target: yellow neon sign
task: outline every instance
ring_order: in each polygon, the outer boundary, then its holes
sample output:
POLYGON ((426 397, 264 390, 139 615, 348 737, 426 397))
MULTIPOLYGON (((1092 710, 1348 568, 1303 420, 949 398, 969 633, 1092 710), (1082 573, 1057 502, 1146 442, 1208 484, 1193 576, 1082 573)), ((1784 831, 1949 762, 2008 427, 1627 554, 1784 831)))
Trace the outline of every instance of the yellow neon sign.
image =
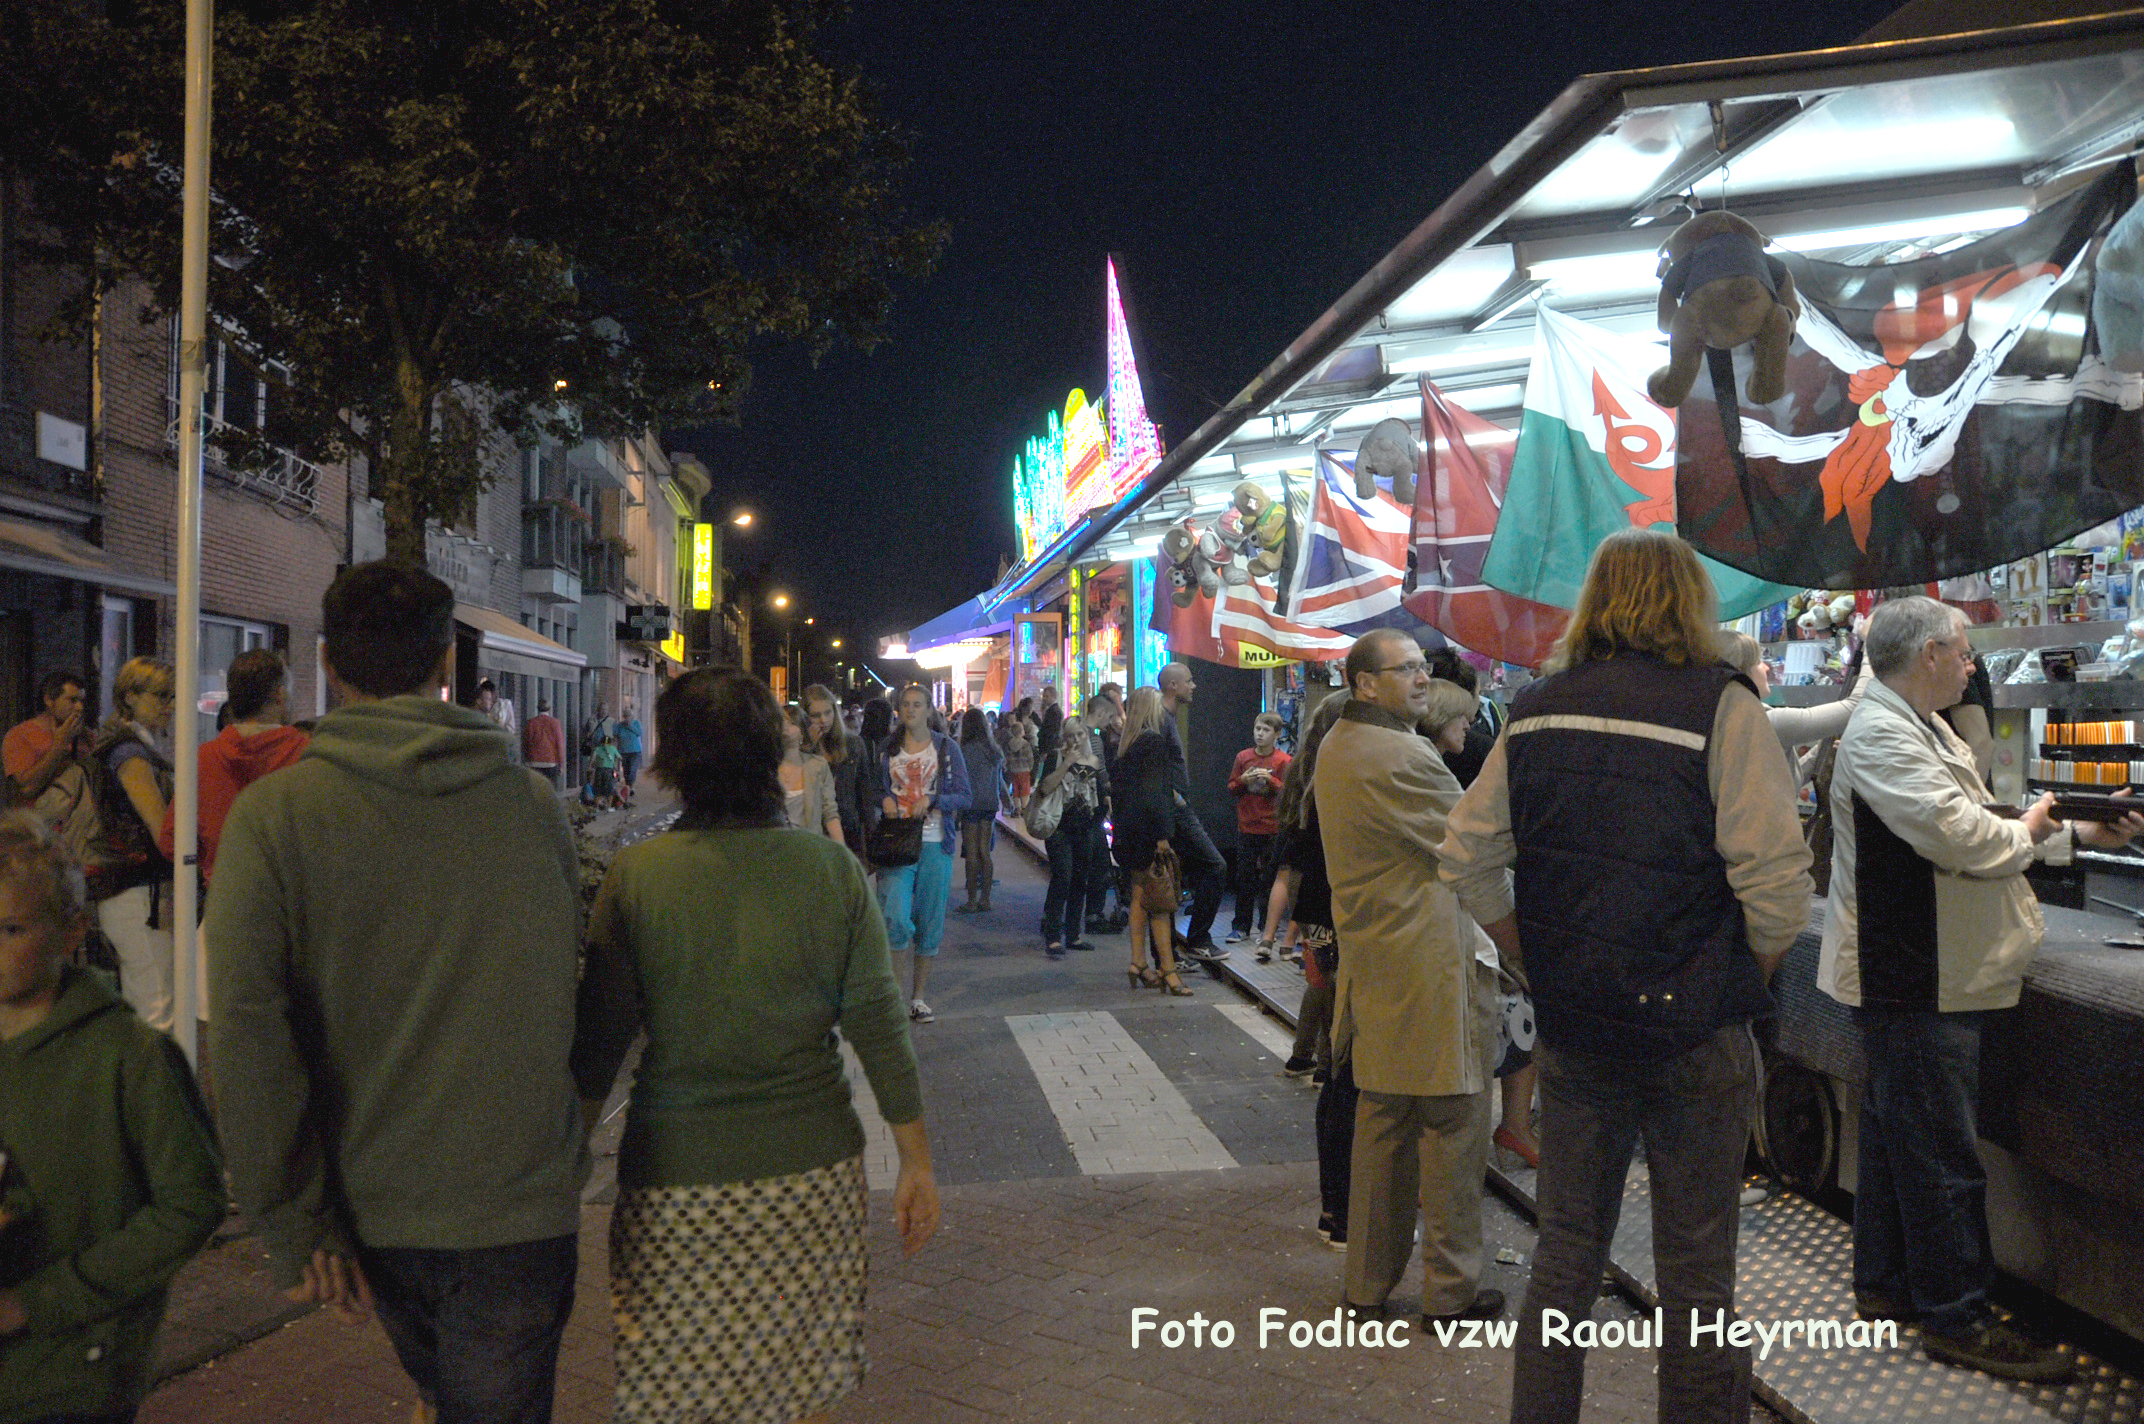
POLYGON ((711 523, 698 523, 693 526, 692 598, 691 607, 696 610, 710 610, 713 606, 713 547, 714 531, 711 523))

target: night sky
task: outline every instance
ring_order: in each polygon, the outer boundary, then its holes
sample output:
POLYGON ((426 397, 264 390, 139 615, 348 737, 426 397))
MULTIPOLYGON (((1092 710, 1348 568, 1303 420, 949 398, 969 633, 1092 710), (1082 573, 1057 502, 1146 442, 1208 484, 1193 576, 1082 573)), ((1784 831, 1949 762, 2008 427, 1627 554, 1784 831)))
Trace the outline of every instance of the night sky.
POLYGON ((1075 385, 1098 399, 1104 364, 1103 258, 1118 253, 1150 410, 1171 445, 1189 435, 1578 74, 1846 44, 1892 9, 1887 0, 1837 0, 1759 10, 1604 1, 1580 6, 1333 0, 1223 5, 998 3, 963 0, 861 0, 822 40, 823 53, 862 72, 914 143, 906 199, 914 216, 948 221, 952 239, 935 274, 902 292, 881 344, 869 354, 840 350, 815 369, 794 352, 771 347, 761 358, 741 426, 672 433, 671 446, 701 453, 716 476, 710 514, 746 501, 761 515, 757 534, 730 542, 732 567, 759 565, 847 646, 923 622, 991 585, 1001 556, 1013 553, 1011 461, 1075 385))

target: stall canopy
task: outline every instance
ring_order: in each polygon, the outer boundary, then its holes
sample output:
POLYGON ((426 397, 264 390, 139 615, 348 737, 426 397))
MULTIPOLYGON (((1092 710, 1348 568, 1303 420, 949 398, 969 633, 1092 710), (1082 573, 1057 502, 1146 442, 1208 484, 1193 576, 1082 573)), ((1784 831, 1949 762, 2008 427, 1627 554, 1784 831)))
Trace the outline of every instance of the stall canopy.
MULTIPOLYGON (((1584 340, 1620 347, 1622 365, 1639 373, 1666 359, 1656 314, 1658 251, 1689 211, 1727 206, 1762 229, 1777 256, 1830 268, 1926 264, 2018 227, 2091 189, 2144 140, 2144 9, 1793 54, 1586 76, 1576 81, 1212 418, 1164 457, 1136 491, 1074 532, 1053 556, 1066 562, 1154 556, 1173 526, 1217 526, 1247 480, 1284 502, 1293 486, 1300 504, 1321 470, 1320 454, 1352 454, 1381 422, 1399 421, 1420 441, 1427 410, 1513 431, 1547 401, 1533 379, 1543 310, 1581 324, 1584 340)), ((1644 443, 1660 408, 1615 408, 1578 412, 1606 425, 1607 453, 1633 512, 1675 495, 1674 456, 1644 443)), ((1748 573, 1803 580, 1806 569, 1741 560, 1748 573)), ((1421 507, 1385 479, 1375 490, 1421 522, 1421 507)), ((1432 476, 1438 439, 1468 422, 1438 420, 1421 468, 1432 476)), ((2144 393, 2134 376, 2109 399, 2131 413, 2144 393)), ((1845 549, 1864 529, 1832 510, 1845 549)), ((1286 598, 1293 567, 1275 576, 1269 596, 1286 598)), ((1674 441, 1672 413, 1656 435, 1674 441)), ((1256 552, 1236 530, 1235 553, 1256 552)))
POLYGON ((998 591, 994 590, 967 600, 909 632, 906 646, 910 655, 965 640, 983 638, 1009 631, 1016 615, 1028 611, 1026 601, 1016 598, 1005 599, 992 606, 998 591))

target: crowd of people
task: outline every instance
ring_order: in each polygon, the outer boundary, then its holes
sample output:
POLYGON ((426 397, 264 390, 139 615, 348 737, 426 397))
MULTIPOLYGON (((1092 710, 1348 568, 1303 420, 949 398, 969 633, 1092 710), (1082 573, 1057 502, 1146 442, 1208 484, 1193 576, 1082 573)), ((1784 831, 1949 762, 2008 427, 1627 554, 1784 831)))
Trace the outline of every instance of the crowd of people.
MULTIPOLYGON (((708 668, 672 680, 654 704, 654 774, 682 803, 675 829, 618 852, 582 925, 577 854, 558 792, 564 730, 542 705, 524 728, 446 700, 453 594, 424 572, 376 563, 345 569, 323 599, 324 663, 337 709, 313 726, 289 726, 286 669, 266 650, 232 664, 226 727, 201 755, 208 1095, 171 1041, 170 668, 139 658, 116 671, 112 716, 87 729, 82 679, 58 674, 2 747, 12 809, 0 824, 0 1418, 126 1421, 140 1399, 168 1283, 237 1202, 292 1298, 379 1320, 427 1406, 443 1419, 547 1420, 560 1337, 572 1305, 589 1133, 638 1038, 609 1237, 618 1419, 818 1419, 861 1381, 865 1276, 863 1140, 838 1045, 852 1045, 899 1153, 891 1204, 904 1251, 922 1249, 940 1216, 911 1026, 933 1021, 925 995, 961 859, 969 913, 990 911, 997 816, 1022 815, 1050 860, 1040 938, 1053 959, 1128 928, 1130 986, 1189 995, 1178 956, 1209 956, 1227 868, 1192 806, 1180 721, 1197 688, 1183 663, 1127 694, 1112 684, 1069 717, 1053 698, 947 722, 920 685, 853 707, 816 685, 789 709, 747 674, 708 668), (84 961, 100 929, 120 990, 84 961)), ((1420 1241, 1425 1330, 1504 1314, 1503 1293, 1483 1285, 1482 1179, 1493 1144, 1536 1164, 1539 1237, 1521 1316, 1592 1313, 1636 1147, 1646 1148, 1658 1288, 1668 1321, 1733 1315, 1738 1215, 1773 973, 1810 917, 1811 857, 1795 805, 1800 739, 1829 735, 1830 881, 1818 985, 1852 1008, 1868 1061, 1854 1227, 1855 1306, 1864 1318, 1917 1321, 1930 1356, 2018 1380, 2057 1380, 2071 1364, 1996 1309, 1974 1118, 1979 1048, 1989 1017, 2013 1006, 2042 928, 2023 869, 2144 833, 2144 815, 2071 829, 2044 797, 2016 817, 1993 812, 1972 744, 1948 720, 1974 675, 1961 614, 1920 596, 1876 608, 1852 704, 1822 726, 1767 716, 1759 666, 1715 625, 1710 582, 1687 543, 1633 530, 1600 545, 1555 659, 1504 711, 1480 695, 1465 661, 1390 629, 1363 636, 1286 754, 1278 718, 1258 716, 1227 777, 1239 816, 1233 941, 1299 959, 1308 984, 1286 1073, 1315 1081, 1321 1236, 1345 1254, 1338 1293, 1357 1321, 1383 1317, 1420 1241)), ((1669 1333, 1657 1346, 1663 1420, 1746 1420, 1750 1351, 1669 1333)), ((1586 1351, 1519 1331, 1511 1417, 1522 1424, 1578 1419, 1586 1351)), ((642 739, 630 709, 595 742, 629 786, 642 739)))

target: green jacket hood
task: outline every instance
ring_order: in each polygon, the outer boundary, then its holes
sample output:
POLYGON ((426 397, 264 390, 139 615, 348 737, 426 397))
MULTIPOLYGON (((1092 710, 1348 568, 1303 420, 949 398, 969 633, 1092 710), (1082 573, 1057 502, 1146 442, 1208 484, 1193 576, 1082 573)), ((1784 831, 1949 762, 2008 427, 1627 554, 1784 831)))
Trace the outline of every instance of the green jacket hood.
POLYGON ((33 1051, 81 1024, 107 1013, 124 1009, 123 1001, 104 974, 70 965, 63 969, 59 992, 52 1010, 45 1020, 26 1032, 13 1047, 21 1054, 33 1051))
POLYGON ((450 704, 428 695, 411 694, 362 703, 332 712, 318 723, 307 754, 408 796, 435 797, 458 793, 490 777, 513 770, 511 737, 482 713, 450 704))

